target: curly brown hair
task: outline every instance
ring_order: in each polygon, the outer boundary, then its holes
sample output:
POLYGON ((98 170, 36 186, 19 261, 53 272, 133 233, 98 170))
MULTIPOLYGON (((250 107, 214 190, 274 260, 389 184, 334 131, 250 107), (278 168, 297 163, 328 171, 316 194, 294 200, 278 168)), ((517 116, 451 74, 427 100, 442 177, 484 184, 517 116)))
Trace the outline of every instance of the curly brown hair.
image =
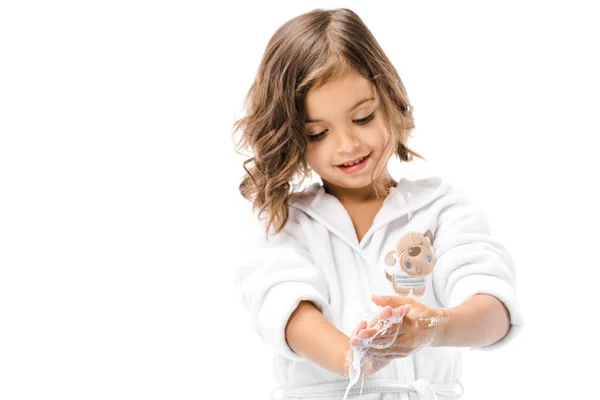
POLYGON ((274 34, 269 41, 254 80, 245 99, 245 116, 234 122, 234 135, 241 130, 241 135, 236 145, 236 151, 249 150, 253 156, 242 163, 246 173, 238 187, 242 196, 252 202, 253 210, 259 210, 259 215, 267 213, 267 233, 273 226, 276 233, 282 230, 288 220, 290 203, 302 194, 301 185, 311 173, 305 159, 308 140, 305 125, 307 118, 305 98, 310 88, 318 88, 352 68, 373 83, 382 102, 382 109, 388 125, 390 139, 373 175, 374 188, 378 196, 385 193, 387 189, 382 181, 376 179, 383 170, 392 154, 396 154, 402 162, 412 161, 414 156, 425 159, 405 145, 415 124, 406 91, 398 73, 368 28, 356 13, 346 8, 330 9, 317 9, 298 16, 284 23, 274 34))

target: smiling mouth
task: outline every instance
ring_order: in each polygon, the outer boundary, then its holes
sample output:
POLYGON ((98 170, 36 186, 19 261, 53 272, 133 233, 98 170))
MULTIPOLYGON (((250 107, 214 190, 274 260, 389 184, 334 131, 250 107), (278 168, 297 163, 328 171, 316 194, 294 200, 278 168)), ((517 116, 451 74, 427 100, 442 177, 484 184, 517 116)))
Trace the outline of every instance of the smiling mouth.
POLYGON ((349 167, 358 164, 368 157, 368 155, 366 155, 344 163, 337 165, 339 167, 349 167))

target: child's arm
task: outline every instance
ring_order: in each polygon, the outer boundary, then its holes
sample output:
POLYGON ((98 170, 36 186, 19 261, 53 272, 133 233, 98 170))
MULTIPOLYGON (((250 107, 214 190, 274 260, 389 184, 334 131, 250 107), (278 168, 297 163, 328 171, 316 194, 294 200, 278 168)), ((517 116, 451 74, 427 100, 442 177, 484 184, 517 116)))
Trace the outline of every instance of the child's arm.
POLYGON ((493 349, 504 345, 512 340, 523 327, 523 318, 517 298, 514 261, 505 246, 493 236, 486 215, 452 187, 448 186, 445 194, 436 205, 440 211, 438 218, 438 227, 434 236, 434 246, 436 250, 436 261, 433 272, 433 285, 436 296, 444 308, 450 312, 448 320, 448 333, 443 341, 449 346, 468 346, 481 349, 493 349))
POLYGON ((477 347, 486 346, 497 342, 506 336, 510 327, 510 315, 505 305, 494 296, 483 294, 479 294, 472 297, 462 304, 454 308, 448 309, 448 316, 446 328, 435 345, 439 347, 449 346, 466 347, 477 347))
POLYGON ((330 371, 343 376, 347 375, 345 356, 350 347, 349 342, 350 338, 333 326, 311 302, 302 301, 292 314, 288 321, 285 331, 286 340, 291 349, 297 354, 330 371))
MULTIPOLYGON (((381 319, 391 316, 397 308, 406 305, 411 305, 411 312, 404 317, 400 327, 399 336, 393 345, 407 354, 416 351, 425 346, 440 347, 476 347, 487 346, 497 342, 506 336, 510 326, 510 318, 509 313, 504 304, 494 296, 483 294, 477 294, 460 305, 450 309, 440 308, 431 308, 415 299, 402 296, 373 296, 373 301, 384 309, 381 313, 381 319)), ((367 328, 356 337, 363 338, 374 335, 376 330, 372 328, 367 328)))
POLYGON ((235 285, 242 305, 249 313, 252 329, 279 355, 293 361, 303 361, 307 359, 335 373, 343 375, 345 351, 349 346, 349 338, 334 327, 332 311, 329 302, 329 289, 323 272, 315 265, 306 247, 306 234, 301 223, 297 221, 294 214, 290 214, 290 218, 282 231, 265 241, 264 237, 263 222, 256 225, 251 218, 249 227, 255 227, 256 231, 249 237, 255 237, 258 241, 249 245, 245 251, 238 251, 245 258, 236 261, 235 285))

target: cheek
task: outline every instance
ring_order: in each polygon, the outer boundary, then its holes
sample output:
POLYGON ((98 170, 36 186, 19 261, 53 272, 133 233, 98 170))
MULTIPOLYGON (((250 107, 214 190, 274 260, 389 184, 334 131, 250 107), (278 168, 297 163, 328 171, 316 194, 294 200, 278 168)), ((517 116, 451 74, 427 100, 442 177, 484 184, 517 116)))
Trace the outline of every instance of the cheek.
POLYGON ((382 122, 378 127, 379 134, 378 137, 382 145, 386 144, 390 139, 390 133, 387 127, 382 122))
POLYGON ((324 168, 327 164, 329 159, 327 155, 328 151, 326 143, 319 143, 308 147, 305 155, 305 159, 308 165, 314 170, 318 170, 324 168))
POLYGON ((309 147, 306 152, 305 155, 305 159, 307 164, 310 168, 314 170, 315 168, 318 169, 317 160, 318 162, 318 152, 316 148, 314 147, 309 147))
POLYGON ((369 132, 365 136, 364 140, 366 144, 373 148, 383 147, 389 139, 389 134, 384 125, 373 125, 373 129, 369 130, 369 132))

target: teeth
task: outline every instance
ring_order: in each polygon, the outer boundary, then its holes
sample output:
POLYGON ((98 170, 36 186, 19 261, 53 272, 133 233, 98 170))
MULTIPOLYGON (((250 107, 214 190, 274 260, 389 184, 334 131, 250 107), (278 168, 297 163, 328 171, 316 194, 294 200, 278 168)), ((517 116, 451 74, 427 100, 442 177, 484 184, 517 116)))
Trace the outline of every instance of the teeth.
POLYGON ((355 162, 342 164, 342 165, 347 167, 352 166, 359 163, 363 161, 365 157, 363 157, 361 158, 356 161, 355 162))

